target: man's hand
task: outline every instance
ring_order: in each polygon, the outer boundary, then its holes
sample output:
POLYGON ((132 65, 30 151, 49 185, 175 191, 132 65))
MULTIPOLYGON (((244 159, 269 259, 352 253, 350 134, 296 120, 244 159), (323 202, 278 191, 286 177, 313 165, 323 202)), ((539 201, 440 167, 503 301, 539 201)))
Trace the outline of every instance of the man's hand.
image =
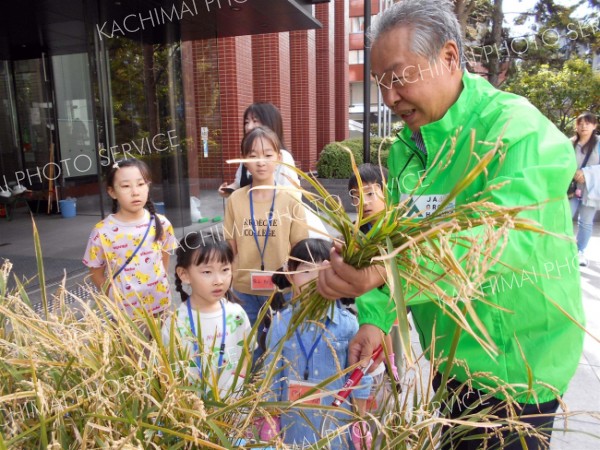
POLYGON ((342 245, 338 242, 334 242, 334 247, 330 250, 330 262, 324 261, 317 280, 317 288, 320 294, 329 299, 348 298, 354 298, 363 294, 385 283, 386 279, 386 272, 384 267, 380 265, 374 265, 361 269, 356 269, 344 262, 341 255, 342 245))
MULTIPOLYGON (((360 328, 356 335, 351 341, 349 345, 348 356, 348 365, 350 366, 360 361, 361 367, 366 367, 372 355, 379 345, 382 345, 385 336, 381 329, 373 325, 367 324, 363 324, 360 328)), ((373 365, 370 367, 369 372, 373 371, 385 357, 384 352, 381 352, 380 356, 375 360, 373 365)))

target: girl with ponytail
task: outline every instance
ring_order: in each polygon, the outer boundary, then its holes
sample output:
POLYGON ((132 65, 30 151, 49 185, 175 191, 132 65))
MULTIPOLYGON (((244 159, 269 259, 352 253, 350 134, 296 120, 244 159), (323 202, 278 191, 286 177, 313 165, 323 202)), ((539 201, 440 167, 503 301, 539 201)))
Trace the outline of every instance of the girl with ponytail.
POLYGON ((232 266, 234 255, 232 248, 219 234, 204 234, 200 232, 193 232, 186 235, 180 242, 176 254, 177 258, 175 280, 177 292, 181 295, 182 303, 171 320, 166 321, 162 329, 163 344, 168 348, 173 337, 177 336, 184 350, 176 354, 186 354, 189 359, 183 366, 187 368, 189 378, 195 382, 205 381, 203 385, 213 386, 212 381, 217 380, 218 388, 223 392, 234 390, 236 379, 245 376, 243 364, 237 369, 244 355, 249 356, 253 349, 250 345, 245 352, 244 347, 251 330, 250 322, 243 308, 233 301, 230 291, 232 280, 232 266), (186 292, 184 285, 188 287, 186 292))
POLYGON ((167 271, 169 264, 169 252, 175 249, 177 244, 172 225, 165 217, 155 212, 154 204, 149 198, 149 189, 151 182, 149 167, 143 162, 135 158, 114 163, 107 177, 107 191, 113 201, 113 213, 97 224, 90 235, 83 262, 90 270, 92 280, 97 287, 117 302, 119 306, 132 317, 144 317, 143 308, 151 315, 156 315, 168 308, 171 300, 167 271))

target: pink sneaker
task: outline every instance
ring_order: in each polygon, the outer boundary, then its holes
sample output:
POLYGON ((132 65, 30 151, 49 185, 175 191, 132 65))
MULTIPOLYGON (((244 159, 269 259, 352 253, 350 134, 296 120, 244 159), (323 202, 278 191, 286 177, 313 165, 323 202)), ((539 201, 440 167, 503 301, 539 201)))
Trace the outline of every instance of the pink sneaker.
POLYGON ((389 368, 391 371, 394 383, 396 384, 397 391, 401 393, 401 383, 397 367, 395 363, 395 356, 392 352, 389 356, 389 368))
POLYGON ((269 441, 276 437, 280 430, 280 417, 273 417, 271 422, 267 421, 266 419, 262 418, 257 421, 257 427, 259 431, 259 434, 261 441, 269 441))
POLYGON ((371 449, 372 443, 372 435, 369 428, 370 428, 368 423, 364 421, 353 423, 351 430, 351 439, 354 446, 355 450, 367 450, 371 449))

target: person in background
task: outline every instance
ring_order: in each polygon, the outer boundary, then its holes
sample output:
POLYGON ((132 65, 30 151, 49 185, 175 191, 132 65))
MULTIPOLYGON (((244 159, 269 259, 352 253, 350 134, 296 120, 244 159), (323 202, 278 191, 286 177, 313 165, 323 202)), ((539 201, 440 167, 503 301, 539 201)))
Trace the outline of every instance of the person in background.
MULTIPOLYGON (((245 111, 243 117, 243 129, 245 135, 258 126, 266 126, 276 133, 281 143, 281 162, 295 166, 295 162, 290 152, 284 149, 284 141, 283 122, 280 112, 276 106, 271 103, 261 102, 257 102, 250 105, 245 111)), ((244 165, 240 163, 233 182, 228 185, 225 181, 218 189, 219 194, 224 198, 228 198, 234 190, 247 186, 251 183, 251 177, 244 165)), ((294 170, 283 165, 277 165, 275 176, 275 182, 280 186, 292 186, 296 183, 299 184, 299 179, 297 174, 294 170)))
MULTIPOLYGON (((256 102, 249 106, 244 113, 243 120, 244 136, 256 127, 263 126, 268 128, 275 132, 281 144, 280 161, 295 167, 295 160, 289 151, 285 149, 282 117, 279 110, 272 103, 256 102)), ((224 198, 228 198, 232 192, 251 183, 251 176, 244 164, 240 163, 233 182, 228 185, 225 181, 218 189, 219 195, 224 198)), ((295 170, 282 164, 277 164, 274 179, 277 186, 286 187, 294 187, 300 184, 299 176, 295 170)), ((320 219, 311 208, 305 205, 305 214, 310 237, 328 239, 327 230, 320 219)), ((301 192, 293 192, 301 200, 301 192)))
MULTIPOLYGON (((260 311, 275 289, 270 276, 286 261, 293 245, 308 236, 304 207, 300 200, 288 191, 277 189, 274 177, 280 155, 280 143, 276 133, 267 128, 257 127, 247 134, 242 143, 242 153, 245 159, 257 161, 243 163, 252 176, 252 183, 235 191, 227 201, 223 228, 225 236, 232 247, 235 255, 233 286, 234 294, 240 299, 252 325, 256 322, 260 311), (266 189, 250 189, 264 186, 266 189)), ((262 353, 260 347, 255 353, 255 361, 262 353)))
POLYGON ((167 276, 170 254, 177 246, 173 228, 167 218, 155 212, 154 204, 149 198, 149 189, 151 181, 149 168, 142 160, 129 159, 114 163, 107 176, 107 192, 113 200, 112 214, 101 221, 92 230, 84 256, 83 262, 90 270, 92 280, 96 287, 118 303, 119 307, 125 311, 132 317, 144 317, 143 308, 151 315, 157 315, 167 309, 171 301, 170 289, 167 276))
MULTIPOLYGON (((579 364, 583 343, 585 318, 583 309, 579 271, 556 270, 577 256, 576 245, 568 239, 574 233, 566 191, 577 166, 571 143, 555 126, 524 98, 497 90, 483 78, 464 71, 463 36, 451 0, 400 0, 378 15, 370 31, 372 75, 380 87, 384 103, 407 124, 392 145, 388 160, 388 201, 395 205, 411 195, 417 211, 427 212, 427 205, 438 206, 500 139, 502 143, 484 173, 468 184, 447 211, 483 198, 499 207, 528 206, 519 216, 536 222, 545 232, 509 230, 498 261, 484 271, 487 279, 519 277, 524 273, 544 274, 522 283, 517 289, 494 289, 490 284, 482 285, 480 299, 470 304, 497 347, 498 355, 489 354, 468 332, 458 331, 456 348, 453 343, 457 324, 442 302, 408 285, 405 294, 426 356, 441 361, 440 370, 446 370, 444 359, 453 353, 459 362, 452 365, 446 386, 441 386, 442 376, 439 371, 432 382, 434 389, 456 394, 467 385, 469 389, 445 416, 455 420, 466 413, 477 414, 492 406, 496 417, 509 417, 514 410, 520 419, 538 430, 538 435, 505 428, 490 437, 483 428, 475 427, 466 435, 449 425, 444 431, 443 450, 501 447, 512 450, 527 445, 529 449, 544 449, 551 433, 554 412, 579 364), (434 341, 436 355, 428 354, 434 341), (508 405, 507 390, 513 402, 508 405)), ((379 262, 358 270, 343 261, 340 244, 335 243, 317 281, 318 290, 325 298, 357 297, 373 289, 388 291, 386 271, 379 262)), ((366 363, 390 328, 396 316, 367 303, 358 312, 360 316, 366 309, 370 317, 361 327, 349 348, 349 363, 366 363)), ((471 240, 486 232, 481 226, 467 230, 471 240)), ((459 244, 452 249, 459 261, 467 250, 459 244)), ((446 289, 443 277, 431 276, 439 289, 446 289)), ((425 268, 430 260, 422 258, 417 261, 425 268)))
POLYGON ((575 130, 576 134, 571 139, 574 148, 578 169, 574 176, 574 180, 577 184, 577 188, 570 198, 570 205, 573 218, 578 218, 577 244, 580 266, 588 266, 588 261, 585 256, 585 251, 592 235, 594 218, 599 205, 590 195, 588 185, 600 185, 600 175, 596 175, 600 166, 600 140, 595 132, 598 121, 596 116, 589 112, 585 112, 577 117, 575 130), (587 183, 586 178, 594 177, 593 183, 587 183))

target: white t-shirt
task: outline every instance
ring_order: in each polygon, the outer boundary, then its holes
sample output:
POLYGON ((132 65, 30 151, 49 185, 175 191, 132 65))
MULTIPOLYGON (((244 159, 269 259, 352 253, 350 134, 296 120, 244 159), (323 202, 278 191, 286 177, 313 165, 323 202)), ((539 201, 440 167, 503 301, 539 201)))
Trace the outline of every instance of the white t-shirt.
MULTIPOLYGON (((221 392, 226 392, 232 387, 236 370, 243 353, 244 343, 250 333, 251 328, 249 320, 241 305, 222 299, 221 301, 225 311, 225 324, 226 332, 224 341, 225 347, 220 376, 218 368, 219 354, 223 336, 223 318, 222 309, 212 313, 200 313, 192 309, 194 329, 201 340, 192 333, 188 312, 187 303, 183 302, 175 313, 175 317, 166 319, 162 328, 162 335, 164 346, 169 347, 172 323, 175 323, 174 335, 178 336, 183 347, 183 353, 189 355, 189 359, 182 364, 187 369, 189 380, 200 380, 200 374, 196 361, 199 355, 203 371, 206 375, 206 365, 210 360, 209 379, 211 380, 218 376, 218 385, 221 392), (198 349, 197 354, 195 349, 196 345, 198 349)), ((249 352, 253 351, 255 345, 248 345, 249 352)), ((239 377, 238 384, 242 384, 239 377)))

